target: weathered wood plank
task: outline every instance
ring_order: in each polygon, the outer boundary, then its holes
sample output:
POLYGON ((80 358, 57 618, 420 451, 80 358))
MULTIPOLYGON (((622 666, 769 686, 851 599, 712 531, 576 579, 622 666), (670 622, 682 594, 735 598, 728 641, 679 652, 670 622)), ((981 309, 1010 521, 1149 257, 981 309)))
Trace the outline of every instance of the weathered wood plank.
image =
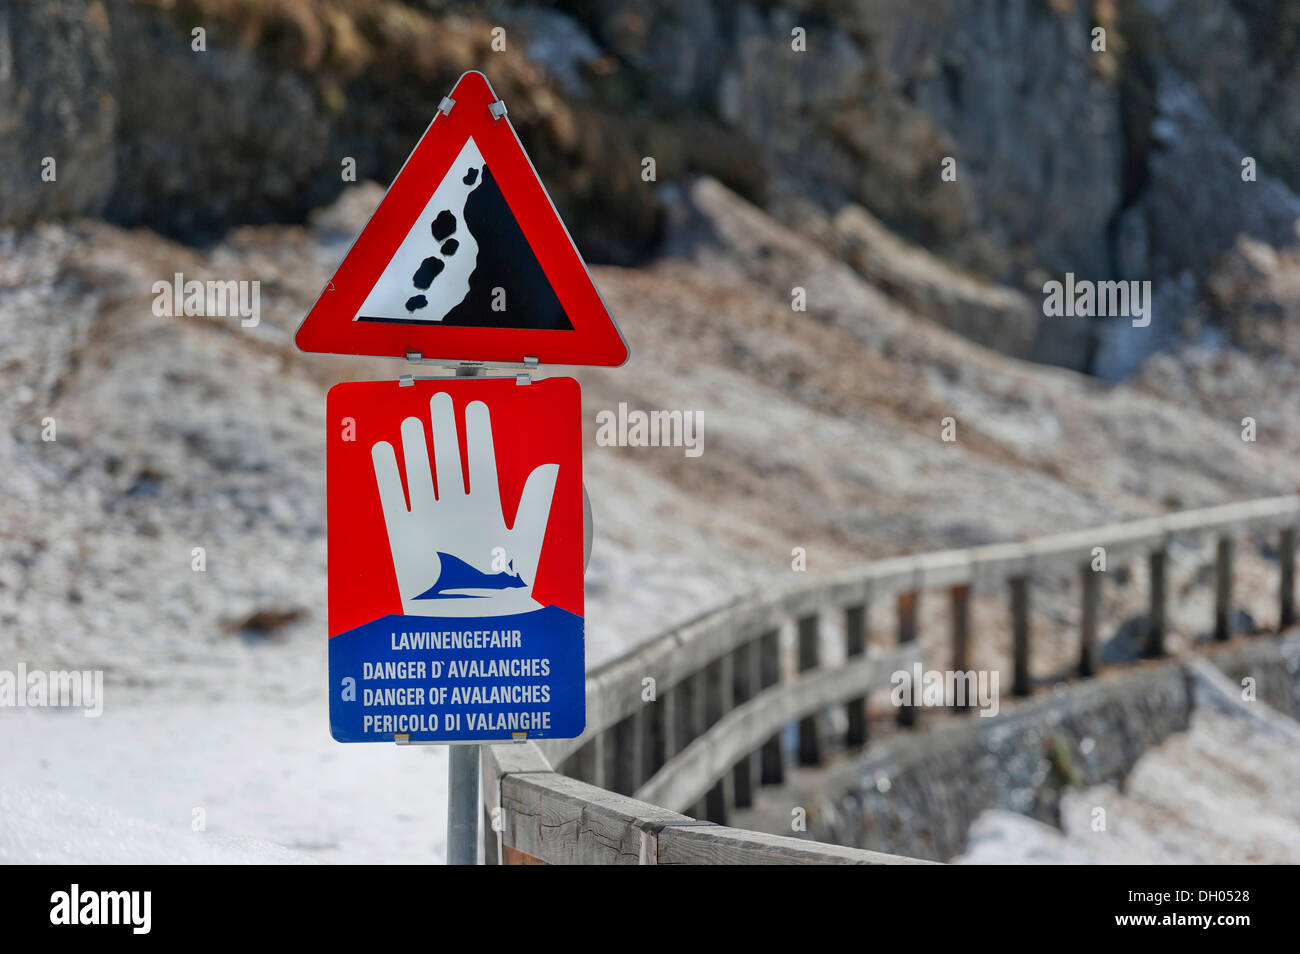
MULTIPOLYGON (((738 647, 732 655, 732 708, 744 704, 758 692, 759 670, 757 664, 757 646, 752 642, 738 647)), ((758 785, 757 766, 757 753, 751 752, 742 757, 733 768, 732 795, 732 805, 736 808, 748 808, 753 805, 754 793, 758 785)))
MULTIPOLYGON (((899 648, 911 646, 917 638, 918 594, 914 591, 906 591, 898 594, 897 601, 897 643, 899 648)), ((899 726, 910 729, 916 725, 917 709, 915 705, 905 704, 899 708, 897 719, 899 726)))
POLYGON ((1085 678, 1096 674, 1099 663, 1099 647, 1097 639, 1102 573, 1093 569, 1090 561, 1084 561, 1079 568, 1081 591, 1080 653, 1079 674, 1085 678))
MULTIPOLYGON (((817 669, 820 664, 820 617, 815 613, 798 619, 797 626, 798 671, 802 673, 817 669)), ((820 731, 818 712, 814 712, 798 721, 798 760, 801 765, 818 765, 821 760, 820 731)))
POLYGON ((610 740, 609 753, 610 760, 607 778, 611 789, 622 794, 632 794, 643 779, 639 778, 637 770, 640 757, 638 746, 639 734, 637 730, 636 719, 638 712, 634 713, 619 721, 606 735, 610 740))
POLYGON ((663 758, 656 767, 656 771, 669 759, 679 751, 677 747, 679 732, 677 725, 677 711, 678 707, 675 698, 675 690, 660 690, 656 704, 662 714, 662 725, 663 739, 662 746, 663 758))
MULTIPOLYGON (((863 603, 846 607, 844 611, 845 623, 846 658, 850 660, 866 654, 867 634, 867 604, 863 603)), ((863 695, 852 698, 845 704, 847 720, 845 744, 850 747, 861 747, 866 745, 868 732, 867 715, 867 697, 863 695)))
MULTIPOLYGON (((769 738, 764 739, 760 747, 760 784, 765 785, 781 785, 784 780, 784 753, 779 735, 779 726, 769 738)), ((780 683, 779 631, 773 630, 763 634, 759 641, 760 675, 760 690, 765 690, 780 683)))
POLYGON ((499 778, 505 823, 501 836, 504 864, 816 864, 896 864, 923 863, 908 858, 694 822, 685 816, 549 772, 528 772, 499 778))
POLYGON ((861 692, 864 687, 884 688, 893 672, 910 666, 920 658, 919 649, 913 645, 877 655, 859 657, 838 668, 808 672, 795 681, 771 687, 729 713, 707 732, 696 739, 668 763, 636 793, 636 798, 677 810, 685 810, 701 798, 744 754, 760 746, 784 725, 826 705, 842 701, 861 692))
POLYGON ((1167 555, 1163 549, 1155 549, 1148 555, 1149 577, 1149 606, 1144 655, 1153 658, 1163 657, 1165 651, 1166 612, 1167 594, 1166 576, 1167 568, 1167 555))
POLYGON ((800 864, 898 865, 903 864, 933 864, 927 861, 780 836, 716 826, 668 826, 656 834, 657 864, 755 865, 800 864))
MULTIPOLYGON (((705 670, 707 690, 705 709, 705 731, 719 722, 733 707, 734 676, 732 655, 728 654, 710 664, 705 670)), ((734 781, 731 771, 722 774, 706 794, 703 817, 718 824, 724 824, 734 809, 734 781)))
POLYGON ((614 729, 611 728, 597 733, 593 738, 591 747, 592 757, 592 771, 590 782, 595 786, 601 788, 609 788, 613 784, 608 770, 610 766, 610 738, 614 729))
POLYGON ((1013 693, 1018 696, 1028 696, 1031 691, 1030 662, 1029 593, 1029 577, 1021 575, 1009 579, 1013 648, 1013 693))
POLYGON ((961 585, 970 585, 972 581, 972 551, 968 549, 959 549, 927 553, 915 556, 916 576, 915 586, 919 589, 943 588, 961 585))
POLYGON ((1235 542, 1232 537, 1225 536, 1218 538, 1215 569, 1215 606, 1214 639, 1219 640, 1228 640, 1233 634, 1235 627, 1235 608, 1233 598, 1233 581, 1235 542))
POLYGON ((501 865, 546 865, 546 862, 513 848, 506 846, 501 849, 501 865))
POLYGON ((687 820, 685 816, 553 773, 527 773, 503 776, 500 785, 504 824, 501 844, 553 864, 641 864, 644 834, 652 824, 687 820))
POLYGON ((950 607, 952 634, 952 669, 957 672, 964 672, 970 669, 970 626, 969 585, 959 584, 950 588, 950 607))
POLYGON ((1279 591, 1279 629, 1286 629, 1296 622, 1295 579, 1296 559, 1296 534, 1294 526, 1284 526, 1279 533, 1279 566, 1280 570, 1279 591))

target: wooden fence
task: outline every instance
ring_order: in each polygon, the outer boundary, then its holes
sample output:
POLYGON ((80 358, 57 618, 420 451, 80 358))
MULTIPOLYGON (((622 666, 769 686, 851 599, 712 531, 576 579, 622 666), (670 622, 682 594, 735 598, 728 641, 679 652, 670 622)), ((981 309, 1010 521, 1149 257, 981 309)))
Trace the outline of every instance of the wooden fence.
MULTIPOLYGON (((1232 636, 1234 564, 1237 541, 1247 533, 1276 533, 1280 628, 1295 623, 1295 548, 1300 496, 1287 496, 1190 511, 1027 541, 936 552, 878 561, 822 583, 731 602, 591 671, 587 681, 587 729, 579 739, 484 746, 483 781, 487 861, 509 863, 916 863, 911 859, 724 827, 733 809, 751 806, 758 786, 782 784, 788 767, 780 733, 797 724, 796 759, 806 765, 823 759, 829 707, 843 706, 844 745, 859 748, 867 738, 866 701, 873 692, 889 687, 891 674, 922 660, 917 642, 919 594, 927 590, 946 590, 951 611, 951 657, 942 664, 969 671, 972 593, 1003 592, 1009 606, 1012 632, 1012 693, 1030 694, 1030 601, 1036 577, 1078 572, 1081 597, 1078 673, 1086 678, 1098 670, 1099 606, 1106 572, 1093 569, 1100 547, 1109 565, 1145 557, 1150 581, 1144 656, 1163 655, 1168 593, 1165 569, 1169 546, 1174 539, 1215 539, 1213 635, 1222 641, 1232 636), (896 639, 893 648, 867 650, 867 607, 884 599, 895 605, 896 639), (794 631, 798 669, 782 678, 779 634, 784 626, 794 631), (833 617, 844 640, 842 660, 823 662, 824 630, 833 617)), ((917 712, 906 705, 897 712, 900 726, 913 727, 917 712)))

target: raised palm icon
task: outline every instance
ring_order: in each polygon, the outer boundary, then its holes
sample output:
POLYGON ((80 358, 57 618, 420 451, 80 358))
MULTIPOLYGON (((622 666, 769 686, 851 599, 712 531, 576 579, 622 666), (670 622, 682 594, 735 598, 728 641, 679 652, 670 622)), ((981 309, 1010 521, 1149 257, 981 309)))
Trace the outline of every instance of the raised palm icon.
POLYGON ((409 416, 400 427, 410 504, 408 508, 393 446, 382 440, 372 446, 372 460, 404 613, 408 615, 447 616, 494 616, 527 612, 540 608, 532 593, 559 467, 555 464, 544 464, 531 471, 523 488, 513 526, 505 526, 489 411, 483 401, 470 402, 465 413, 468 466, 468 490, 462 473, 457 426, 451 396, 442 391, 431 398, 430 415, 433 446, 433 471, 421 419, 409 416))

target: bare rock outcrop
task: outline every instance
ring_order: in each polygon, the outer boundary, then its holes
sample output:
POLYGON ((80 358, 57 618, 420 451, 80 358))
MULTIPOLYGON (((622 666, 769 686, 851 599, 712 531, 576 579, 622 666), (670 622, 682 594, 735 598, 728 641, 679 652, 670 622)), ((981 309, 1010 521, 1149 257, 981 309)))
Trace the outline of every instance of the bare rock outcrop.
POLYGON ((848 202, 860 204, 906 236, 967 266, 1016 283, 1030 265, 1081 270, 1105 265, 1107 220, 1118 203, 1122 144, 1116 89, 1089 48, 1089 20, 1082 4, 973 5, 953 2, 918 4, 898 0, 770 5, 620 1, 584 8, 597 39, 650 77, 665 94, 702 101, 756 142, 774 191, 808 194, 833 208, 848 202), (957 182, 940 182, 939 170, 945 155, 958 159, 957 182), (794 30, 804 30, 805 52, 794 49, 794 30))
POLYGON ((103 4, 33 0, 0 6, 0 170, 0 223, 25 224, 44 219, 98 214, 104 201, 114 173, 113 143, 118 106, 111 92, 114 69, 108 49, 108 25, 103 4))
POLYGON ((1272 307, 1261 300, 1242 311, 1209 278, 1242 239, 1283 251, 1298 242, 1300 170, 1292 148, 1300 122, 1296 14, 1278 0, 1170 3, 1153 0, 985 4, 884 0, 723 4, 714 0, 479 5, 409 0, 297 0, 255 5, 213 0, 35 0, 0 12, 0 160, 20 173, 0 181, 0 224, 95 214, 192 243, 217 239, 235 225, 303 221, 356 180, 389 181, 462 71, 485 69, 587 259, 630 266, 663 252, 671 187, 705 175, 805 234, 909 310, 1007 353, 1119 380, 1160 351, 1179 348, 1205 330, 1229 329, 1233 344, 1253 337, 1248 324, 1272 307), (1086 280, 1152 281, 1155 306, 1150 328, 1089 319, 1045 324, 1039 314, 1044 285, 1068 272, 1086 280), (57 184, 39 179, 46 155, 60 164, 57 184))
MULTIPOLYGON (((120 113, 116 140, 117 173, 105 215, 125 225, 145 225, 164 233, 194 239, 212 238, 234 223, 279 221, 301 214, 312 176, 327 165, 337 180, 339 162, 326 152, 330 123, 309 82, 292 71, 275 67, 236 45, 204 36, 203 49, 195 49, 193 37, 167 11, 124 0, 110 0, 111 52, 116 64, 120 113)), ((212 28, 209 22, 195 19, 195 27, 212 28)))

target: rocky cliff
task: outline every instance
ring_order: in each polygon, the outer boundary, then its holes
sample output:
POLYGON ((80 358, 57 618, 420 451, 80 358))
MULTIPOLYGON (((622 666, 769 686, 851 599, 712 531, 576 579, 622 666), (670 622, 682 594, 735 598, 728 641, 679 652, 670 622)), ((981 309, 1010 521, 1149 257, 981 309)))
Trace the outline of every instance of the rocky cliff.
POLYGON ((460 71, 483 68, 511 107, 511 115, 585 253, 593 260, 629 264, 656 253, 665 232, 660 185, 707 173, 806 234, 920 313, 999 350, 1117 377, 1131 374, 1152 353, 1220 329, 1239 347, 1261 345, 1251 326, 1259 312, 1215 291, 1244 268, 1241 241, 1282 249, 1295 245, 1300 167, 1291 148, 1300 119, 1296 13, 1282 0, 1168 3, 1151 0, 1018 0, 997 4, 893 0, 763 3, 571 0, 556 5, 380 0, 92 0, 33 0, 0 13, 0 154, 22 173, 0 185, 0 222, 97 214, 190 241, 210 241, 235 224, 298 221, 342 191, 344 160, 354 159, 357 178, 385 180, 394 173, 460 71), (1088 320, 1042 328, 1042 284, 1068 271, 1085 279, 1151 280, 1160 318, 1147 334, 1088 320), (57 184, 38 176, 46 155, 62 162, 57 184), (642 179, 645 158, 655 159, 655 182, 642 179))

